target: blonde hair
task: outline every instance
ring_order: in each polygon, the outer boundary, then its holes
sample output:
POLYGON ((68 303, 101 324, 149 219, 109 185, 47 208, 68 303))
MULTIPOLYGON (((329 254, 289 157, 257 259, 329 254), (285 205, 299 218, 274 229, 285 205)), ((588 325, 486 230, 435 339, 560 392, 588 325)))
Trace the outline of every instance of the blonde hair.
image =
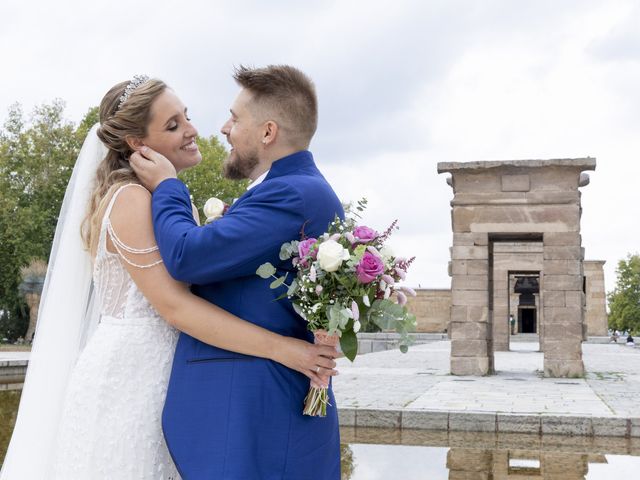
POLYGON ((120 99, 130 81, 120 82, 110 89, 101 101, 99 112, 100 126, 96 133, 108 150, 106 157, 101 161, 96 171, 95 186, 88 205, 87 212, 82 225, 81 232, 85 246, 94 257, 96 253, 102 219, 108 200, 117 188, 123 184, 140 183, 129 163, 129 158, 133 151, 127 142, 127 137, 142 138, 147 135, 147 127, 151 119, 151 107, 156 98, 168 88, 164 82, 156 79, 151 79, 135 89, 119 109, 120 99))

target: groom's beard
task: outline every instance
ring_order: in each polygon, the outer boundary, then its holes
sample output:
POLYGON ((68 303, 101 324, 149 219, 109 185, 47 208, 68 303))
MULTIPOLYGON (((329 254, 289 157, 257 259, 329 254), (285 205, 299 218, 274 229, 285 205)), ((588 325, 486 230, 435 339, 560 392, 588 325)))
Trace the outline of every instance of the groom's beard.
POLYGON ((225 178, 233 180, 243 180, 248 178, 251 173, 259 163, 259 159, 257 153, 253 152, 243 156, 238 155, 237 152, 233 152, 228 156, 223 165, 223 174, 225 178))

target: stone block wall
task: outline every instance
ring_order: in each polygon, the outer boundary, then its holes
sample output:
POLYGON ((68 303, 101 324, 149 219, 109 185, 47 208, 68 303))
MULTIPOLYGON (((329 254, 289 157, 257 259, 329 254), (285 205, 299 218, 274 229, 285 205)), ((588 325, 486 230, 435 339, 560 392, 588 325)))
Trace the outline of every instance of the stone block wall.
POLYGON ((416 289, 416 297, 408 297, 407 308, 416 316, 417 322, 416 333, 438 333, 445 332, 448 328, 450 314, 451 300, 451 289, 416 289))
POLYGON ((498 161, 438 164, 438 173, 451 173, 449 183, 455 192, 451 205, 453 240, 451 250, 452 295, 451 318, 451 373, 459 375, 484 375, 493 373, 494 341, 503 342, 501 328, 495 323, 500 315, 500 321, 508 314, 503 305, 495 302, 494 293, 506 279, 505 275, 496 276, 494 246, 506 241, 522 242, 528 239, 542 240, 542 267, 540 282, 543 320, 540 324, 540 341, 544 356, 545 375, 555 377, 582 375, 581 343, 583 335, 584 300, 582 292, 582 262, 584 258, 580 235, 581 204, 579 187, 587 184, 583 170, 595 170, 595 159, 586 159, 498 161), (546 294, 555 295, 556 307, 544 304, 546 294))
POLYGON ((608 336, 608 320, 606 308, 606 296, 604 274, 603 267, 606 261, 590 260, 584 260, 583 265, 586 285, 586 303, 585 322, 587 326, 587 334, 590 336, 608 336))

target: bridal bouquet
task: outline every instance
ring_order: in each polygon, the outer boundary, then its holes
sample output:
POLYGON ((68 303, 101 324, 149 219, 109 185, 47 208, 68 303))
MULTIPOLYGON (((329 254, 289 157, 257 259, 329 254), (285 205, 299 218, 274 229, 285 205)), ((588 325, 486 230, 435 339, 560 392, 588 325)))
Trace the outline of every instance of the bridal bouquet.
MULTIPOLYGON (((396 257, 385 243, 398 224, 395 220, 385 232, 379 233, 370 227, 356 224, 366 205, 366 199, 359 201, 355 210, 347 206, 345 221, 337 217, 330 225, 327 232, 318 238, 305 238, 284 243, 279 254, 282 261, 291 259, 297 273, 290 283, 286 284, 288 273, 277 278, 275 267, 268 262, 258 267, 257 274, 264 279, 274 278, 270 286, 273 290, 284 286, 288 290, 277 299, 288 297, 297 313, 308 322, 308 329, 314 333, 316 343, 336 346, 339 342, 342 352, 353 362, 357 353, 357 342, 356 333, 364 326, 369 330, 396 330, 400 335, 400 350, 405 353, 411 340, 408 333, 415 328, 415 316, 406 309, 407 295, 416 295, 413 290, 397 283, 405 278, 407 269, 416 257, 409 259, 396 257)), ((326 388, 312 386, 305 400, 304 415, 325 416, 328 402, 328 393, 326 388)))

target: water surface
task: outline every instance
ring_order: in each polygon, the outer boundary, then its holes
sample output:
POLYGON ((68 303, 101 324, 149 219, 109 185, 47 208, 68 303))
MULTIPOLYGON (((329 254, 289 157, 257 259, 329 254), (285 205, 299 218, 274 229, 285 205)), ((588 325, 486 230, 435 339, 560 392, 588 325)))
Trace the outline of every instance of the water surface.
MULTIPOLYGON (((456 432, 437 432, 410 430, 368 429, 343 427, 341 431, 342 439, 342 480, 484 479, 501 478, 583 480, 640 479, 640 439, 546 436, 515 434, 495 434, 456 432)), ((15 421, 21 391, 0 391, 0 464, 3 459, 15 421)))

